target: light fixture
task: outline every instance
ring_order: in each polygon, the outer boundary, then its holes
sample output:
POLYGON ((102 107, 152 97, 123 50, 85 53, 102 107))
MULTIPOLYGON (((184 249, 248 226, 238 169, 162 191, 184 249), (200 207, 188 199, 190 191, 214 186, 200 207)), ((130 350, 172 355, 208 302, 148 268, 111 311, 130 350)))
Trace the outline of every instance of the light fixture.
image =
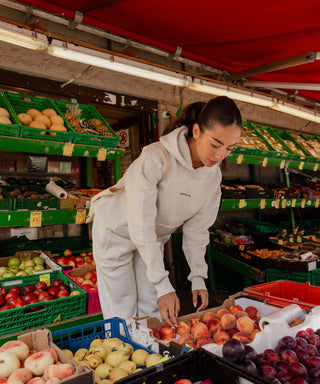
POLYGON ((305 108, 300 107, 297 105, 288 103, 284 101, 279 100, 271 107, 272 109, 292 115, 298 117, 311 121, 318 123, 320 123, 320 114, 314 111, 305 109, 305 108))
POLYGON ((114 56, 106 53, 90 49, 57 40, 53 40, 46 50, 48 54, 53 56, 83 63, 135 76, 172 85, 184 87, 191 81, 191 77, 158 67, 131 60, 126 59, 118 56, 114 56))
POLYGON ((243 82, 243 86, 248 87, 257 87, 273 89, 280 89, 311 90, 320 91, 320 84, 318 83, 300 83, 284 82, 258 81, 250 80, 246 80, 243 82))
POLYGON ((0 41, 3 41, 12 44, 35 50, 45 50, 48 45, 47 37, 43 35, 27 29, 17 27, 17 26, 0 21, 0 41))

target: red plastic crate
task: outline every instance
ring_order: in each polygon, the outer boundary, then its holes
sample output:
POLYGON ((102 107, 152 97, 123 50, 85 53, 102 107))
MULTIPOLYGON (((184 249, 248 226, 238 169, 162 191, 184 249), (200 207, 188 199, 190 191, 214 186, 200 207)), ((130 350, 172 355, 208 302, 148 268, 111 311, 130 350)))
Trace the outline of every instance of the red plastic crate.
POLYGON ((95 313, 97 312, 101 312, 101 306, 100 304, 98 290, 90 290, 83 287, 79 284, 77 282, 74 278, 75 277, 83 277, 86 273, 95 269, 95 266, 88 266, 82 265, 84 266, 70 270, 66 270, 62 272, 75 284, 80 287, 87 292, 88 296, 87 307, 87 314, 95 313))
POLYGON ((284 280, 279 280, 244 288, 244 292, 252 296, 264 299, 269 304, 281 307, 294 303, 298 304, 302 309, 310 310, 314 307, 320 305, 320 287, 316 286, 312 286, 309 282, 301 283, 284 280))

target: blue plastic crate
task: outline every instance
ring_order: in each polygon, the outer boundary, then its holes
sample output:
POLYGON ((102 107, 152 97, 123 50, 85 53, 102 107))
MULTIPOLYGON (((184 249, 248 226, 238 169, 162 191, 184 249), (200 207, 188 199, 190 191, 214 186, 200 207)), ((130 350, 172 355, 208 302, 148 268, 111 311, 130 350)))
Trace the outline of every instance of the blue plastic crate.
POLYGON ((125 320, 115 317, 113 318, 90 323, 86 325, 82 325, 56 331, 52 331, 53 342, 62 349, 68 349, 75 353, 78 349, 83 348, 89 349, 90 344, 94 339, 99 338, 103 339, 116 337, 127 343, 130 343, 134 349, 143 349, 150 353, 154 353, 152 350, 148 349, 132 340, 129 333, 125 320))

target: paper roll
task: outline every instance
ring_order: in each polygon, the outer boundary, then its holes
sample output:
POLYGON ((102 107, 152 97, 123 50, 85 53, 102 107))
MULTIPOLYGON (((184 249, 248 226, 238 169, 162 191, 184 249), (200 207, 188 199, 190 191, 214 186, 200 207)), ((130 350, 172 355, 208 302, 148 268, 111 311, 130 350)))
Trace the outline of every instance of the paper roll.
POLYGON ((295 304, 291 304, 274 312, 260 319, 259 324, 260 329, 262 330, 266 325, 271 324, 278 324, 285 323, 289 324, 294 320, 299 318, 300 319, 304 319, 305 315, 304 311, 303 310, 299 305, 295 304))
POLYGON ((66 199, 68 195, 66 191, 55 183, 56 182, 50 181, 46 186, 46 190, 53 195, 59 198, 60 199, 66 199))

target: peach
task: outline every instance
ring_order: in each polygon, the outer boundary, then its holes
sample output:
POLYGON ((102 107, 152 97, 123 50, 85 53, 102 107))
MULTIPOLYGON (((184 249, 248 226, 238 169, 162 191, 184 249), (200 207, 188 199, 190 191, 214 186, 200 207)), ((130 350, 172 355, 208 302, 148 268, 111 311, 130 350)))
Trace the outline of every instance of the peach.
POLYGON ((218 345, 222 345, 229 339, 226 338, 222 338, 218 340, 216 344, 218 345))
POLYGON ((44 383, 47 384, 59 384, 61 380, 58 378, 54 377, 49 379, 44 383))
POLYGON ((183 345, 190 343, 188 342, 194 343, 195 341, 192 335, 190 334, 184 334, 186 335, 182 335, 178 340, 178 344, 183 345))
POLYGON ((32 379, 27 382, 27 384, 45 384, 45 381, 40 377, 33 377, 32 379))
POLYGON ((258 309, 256 307, 252 306, 248 306, 247 308, 246 306, 245 312, 247 312, 249 317, 254 321, 258 321, 260 319, 260 315, 258 309))
POLYGON ((247 344, 245 343, 250 343, 252 341, 249 335, 243 332, 240 332, 236 333, 231 337, 240 341, 242 341, 240 342, 247 344))
POLYGON ((20 381, 24 383, 28 382, 33 376, 32 372, 29 370, 25 368, 20 368, 16 370, 8 377, 8 378, 7 382, 9 383, 15 381, 20 381))
POLYGON ((27 344, 21 341, 13 340, 15 341, 9 341, 5 343, 1 346, 0 351, 1 352, 8 350, 16 354, 19 359, 21 361, 26 359, 29 353, 29 348, 27 344))
POLYGON ((54 359, 50 353, 45 351, 41 351, 34 354, 30 356, 26 359, 24 364, 25 368, 29 369, 35 376, 41 376, 44 372, 48 366, 52 365, 54 363, 54 359))
POLYGON ((220 320, 216 319, 211 319, 210 321, 209 319, 207 326, 212 335, 216 333, 217 331, 222 330, 222 326, 220 320))
POLYGON ((160 331, 160 336, 162 340, 167 340, 173 338, 175 338, 175 332, 174 328, 171 327, 167 325, 164 325, 160 328, 159 333, 160 331))
POLYGON ((199 323, 203 323, 203 320, 198 316, 196 316, 190 319, 191 328, 194 324, 201 322, 199 323))
POLYGON ((237 311, 235 314, 235 316, 237 319, 244 316, 249 317, 247 312, 243 311, 237 311))
POLYGON ((249 335, 251 334, 254 328, 254 322, 248 317, 244 316, 239 318, 238 318, 236 322, 236 328, 241 332, 243 332, 249 335))
POLYGON ((229 306, 229 310, 231 314, 235 315, 235 313, 239 311, 243 311, 243 310, 242 306, 238 305, 234 305, 230 307, 229 306))
POLYGON ((7 383, 7 378, 5 377, 0 377, 0 384, 4 384, 7 383))
POLYGON ((259 334, 260 330, 258 329, 254 329, 250 335, 250 339, 253 340, 254 340, 255 337, 258 332, 259 334))
POLYGON ((20 361, 16 354, 13 352, 9 350, 4 350, 6 351, 0 352, 0 377, 8 377, 16 370, 20 368, 20 361))
POLYGON ((228 335, 229 333, 230 338, 232 338, 234 334, 239 332, 240 331, 236 328, 231 328, 233 329, 228 330, 228 335))
POLYGON ((195 339, 196 340, 200 339, 202 337, 211 337, 211 334, 207 326, 203 323, 196 323, 191 329, 191 333, 195 339))
POLYGON ((211 337, 201 337, 197 342, 197 348, 203 347, 202 346, 207 344, 211 344, 213 341, 211 337))
POLYGON ((76 372, 71 364, 61 364, 59 365, 51 365, 47 367, 43 375, 43 379, 46 381, 50 379, 51 378, 55 377, 61 380, 70 376, 74 374, 76 372))
POLYGON ((53 348, 47 348, 42 351, 45 351, 49 352, 52 356, 54 360, 58 360, 58 355, 55 349, 53 348))
POLYGON ((236 325, 236 321, 237 321, 236 317, 232 314, 231 313, 227 313, 223 315, 221 319, 221 324, 224 329, 228 330, 235 327, 236 325))
POLYGON ((191 330, 191 325, 189 321, 185 320, 180 320, 182 321, 178 321, 176 329, 176 334, 180 335, 180 336, 185 334, 189 334, 191 330))
POLYGON ((219 310, 218 309, 217 314, 218 317, 221 321, 222 316, 225 314, 230 313, 228 309, 224 308, 223 308, 219 310))
POLYGON ((209 320, 214 319, 218 319, 218 316, 213 312, 207 312, 203 317, 203 321, 207 324, 209 320))
POLYGON ((221 332, 216 332, 213 337, 213 341, 217 344, 218 344, 220 340, 225 339, 229 339, 230 337, 226 331, 219 331, 221 332))

